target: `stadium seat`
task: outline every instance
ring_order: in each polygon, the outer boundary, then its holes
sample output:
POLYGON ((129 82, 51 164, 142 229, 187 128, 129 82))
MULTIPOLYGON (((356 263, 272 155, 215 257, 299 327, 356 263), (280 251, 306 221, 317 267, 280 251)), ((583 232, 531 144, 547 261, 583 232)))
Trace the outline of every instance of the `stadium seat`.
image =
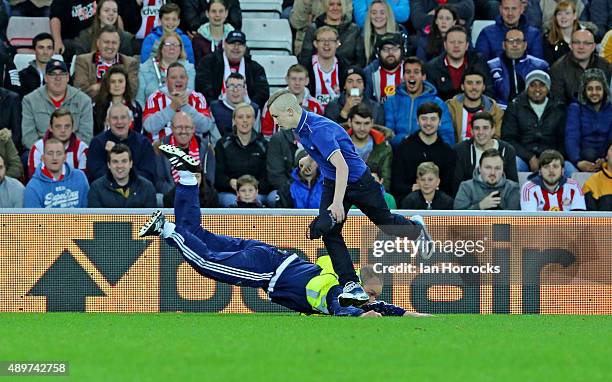
POLYGON ((240 0, 240 6, 243 19, 279 19, 282 12, 282 0, 240 0))
POLYGON ((257 55, 264 55, 268 54, 275 55, 290 55, 292 50, 292 35, 288 20, 284 19, 244 19, 242 30, 245 34, 247 39, 247 46, 251 52, 257 55))
POLYGON ((50 27, 49 18, 43 17, 23 17, 11 16, 9 20, 6 33, 9 43, 14 47, 18 49, 21 48, 31 48, 33 39, 37 34, 47 32, 45 33, 50 33, 50 27))
POLYGON ((474 20, 472 27, 471 36, 471 40, 473 45, 475 45, 478 37, 481 31, 486 27, 495 23, 495 21, 493 20, 474 20))
MULTIPOLYGON (((17 71, 19 71, 27 67, 30 62, 35 59, 35 55, 30 53, 16 53, 13 60, 17 71)), ((52 57, 55 59, 63 61, 63 59, 62 55, 58 54, 57 54, 52 57)))
POLYGON ((527 177, 533 173, 530 172, 518 172, 518 176, 519 186, 522 190, 523 185, 527 182, 527 177))
POLYGON ((584 185, 588 178, 592 176, 595 173, 587 172, 574 172, 571 177, 572 179, 576 180, 579 184, 582 189, 584 185))
POLYGON ((271 88, 277 88, 286 86, 285 76, 289 67, 298 63, 297 58, 294 56, 283 55, 279 56, 267 55, 255 55, 251 58, 261 65, 265 70, 268 82, 271 88))

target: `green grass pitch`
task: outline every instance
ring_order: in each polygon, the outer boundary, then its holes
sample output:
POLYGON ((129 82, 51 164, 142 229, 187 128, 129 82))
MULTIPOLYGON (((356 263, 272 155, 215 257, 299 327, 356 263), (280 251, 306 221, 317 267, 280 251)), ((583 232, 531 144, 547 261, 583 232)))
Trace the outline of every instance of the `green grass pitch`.
MULTIPOLYGON (((284 381, 597 381, 612 381, 612 316, 569 316, 443 315, 430 318, 390 318, 370 319, 264 314, 239 315, 203 314, 73 314, 69 313, 23 314, 2 313, 0 317, 0 361, 70 361, 70 376, 51 380, 98 381, 284 381)), ((41 377, 0 377, 0 382, 4 380, 41 380, 41 377)))

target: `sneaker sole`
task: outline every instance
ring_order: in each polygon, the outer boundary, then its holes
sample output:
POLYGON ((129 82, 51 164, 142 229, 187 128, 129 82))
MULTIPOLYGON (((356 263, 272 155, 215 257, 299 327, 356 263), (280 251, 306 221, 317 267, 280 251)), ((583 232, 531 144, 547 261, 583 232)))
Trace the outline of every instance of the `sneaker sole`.
POLYGON ((139 237, 143 237, 147 236, 148 231, 155 223, 162 214, 162 210, 157 210, 141 228, 139 232, 139 237))
POLYGON ((182 150, 174 146, 170 145, 159 145, 159 150, 168 155, 178 158, 186 168, 189 171, 193 172, 197 172, 200 162, 189 155, 182 150))
POLYGON ((362 300, 356 299, 352 297, 345 297, 340 294, 338 298, 339 298, 339 302, 342 307, 346 307, 351 306, 359 307, 363 305, 369 301, 369 298, 362 300))

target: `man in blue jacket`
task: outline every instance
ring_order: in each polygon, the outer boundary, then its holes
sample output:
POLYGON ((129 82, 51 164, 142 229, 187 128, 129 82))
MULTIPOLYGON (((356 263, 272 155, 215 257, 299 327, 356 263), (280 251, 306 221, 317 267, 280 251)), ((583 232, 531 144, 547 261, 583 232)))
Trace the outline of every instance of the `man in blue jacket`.
POLYGON ((24 195, 24 208, 86 208, 89 186, 85 174, 80 170, 71 168, 65 163, 66 153, 63 142, 55 138, 50 138, 45 141, 41 165, 36 170, 33 177, 27 184, 24 195))
POLYGON ((528 46, 524 33, 519 29, 514 28, 507 31, 503 45, 503 51, 498 57, 487 62, 493 82, 493 92, 496 102, 504 109, 513 99, 525 89, 525 83, 527 75, 534 70, 538 70, 548 72, 549 66, 547 62, 539 58, 533 56, 526 53, 528 46))
POLYGON ((171 32, 176 32, 181 38, 186 55, 188 60, 191 64, 195 64, 195 59, 191 39, 182 30, 178 28, 180 21, 180 8, 177 4, 169 3, 161 6, 159 13, 159 18, 160 26, 156 27, 147 35, 143 41, 140 55, 141 63, 144 63, 151 55, 155 55, 159 46, 160 39, 164 33, 171 32))
POLYGON ((384 105, 386 122, 385 126, 395 132, 395 136, 390 142, 395 149, 404 138, 413 134, 419 131, 419 127, 417 115, 417 110, 420 105, 427 102, 432 102, 437 104, 442 111, 441 123, 438 132, 444 142, 451 146, 455 144, 455 137, 450 114, 446 105, 437 95, 437 90, 432 84, 426 81, 426 76, 424 68, 424 64, 418 57, 409 57, 404 62, 404 82, 399 85, 394 96, 388 97, 384 105))
POLYGON ((499 14, 495 19, 495 24, 485 27, 480 33, 476 42, 476 49, 483 57, 487 61, 499 56, 503 51, 503 44, 506 33, 509 29, 517 28, 523 31, 527 45, 527 54, 543 59, 542 34, 539 29, 528 25, 524 14, 525 6, 521 0, 502 0, 499 7, 499 14))

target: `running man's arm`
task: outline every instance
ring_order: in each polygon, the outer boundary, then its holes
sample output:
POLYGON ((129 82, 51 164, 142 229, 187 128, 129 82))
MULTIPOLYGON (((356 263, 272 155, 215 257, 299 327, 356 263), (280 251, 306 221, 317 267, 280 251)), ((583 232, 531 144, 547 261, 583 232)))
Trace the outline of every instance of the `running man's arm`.
POLYGON ((345 213, 343 203, 344 198, 347 186, 349 170, 346 162, 340 150, 335 150, 328 159, 331 164, 336 168, 336 175, 334 196, 332 204, 328 208, 338 223, 344 221, 345 217, 345 213))

